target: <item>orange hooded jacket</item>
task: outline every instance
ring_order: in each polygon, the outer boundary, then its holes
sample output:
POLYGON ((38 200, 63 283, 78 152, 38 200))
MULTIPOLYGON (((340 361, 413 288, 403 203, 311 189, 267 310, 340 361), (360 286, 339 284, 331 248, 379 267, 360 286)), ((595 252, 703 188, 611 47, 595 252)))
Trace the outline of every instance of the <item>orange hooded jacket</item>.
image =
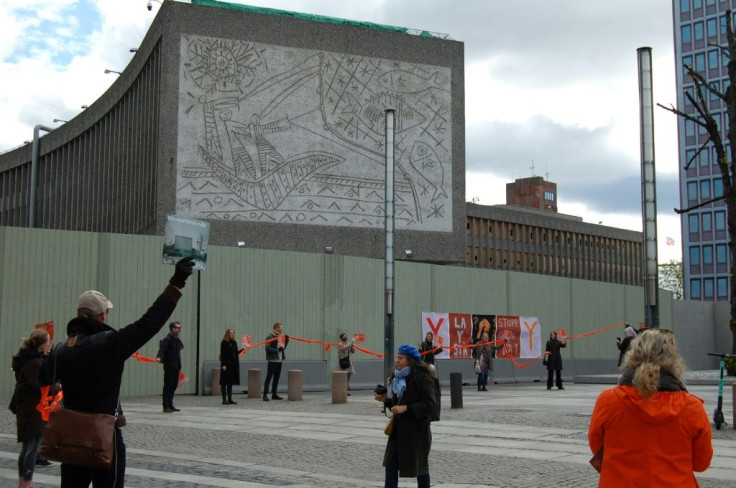
POLYGON ((633 386, 620 385, 601 392, 594 408, 589 429, 588 438, 591 450, 594 454, 603 446, 603 459, 599 487, 663 488, 680 487, 699 487, 693 471, 702 472, 709 467, 713 453, 710 424, 701 399, 684 391, 657 391, 649 400, 645 400, 633 386))

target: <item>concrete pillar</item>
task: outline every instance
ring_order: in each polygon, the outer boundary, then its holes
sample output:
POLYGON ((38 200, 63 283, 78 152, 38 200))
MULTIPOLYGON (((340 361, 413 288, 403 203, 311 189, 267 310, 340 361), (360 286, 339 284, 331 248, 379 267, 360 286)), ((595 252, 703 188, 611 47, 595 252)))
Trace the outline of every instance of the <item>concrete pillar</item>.
POLYGON ((262 370, 258 369, 248 369, 248 398, 261 398, 262 394, 262 383, 261 374, 262 370))
POLYGON ((302 401, 303 385, 303 370, 288 370, 288 380, 287 399, 290 401, 302 401))
POLYGON ((347 403, 347 372, 343 371, 332 371, 332 404, 342 404, 347 403))
POLYGON ((462 383, 462 373, 456 372, 458 373, 452 372, 454 373, 450 373, 450 382, 451 404, 451 408, 454 409, 459 408, 459 409, 463 408, 462 383))
POLYGON ((211 385, 212 395, 221 395, 221 387, 219 383, 220 379, 220 375, 221 371, 220 368, 213 368, 211 375, 211 385))

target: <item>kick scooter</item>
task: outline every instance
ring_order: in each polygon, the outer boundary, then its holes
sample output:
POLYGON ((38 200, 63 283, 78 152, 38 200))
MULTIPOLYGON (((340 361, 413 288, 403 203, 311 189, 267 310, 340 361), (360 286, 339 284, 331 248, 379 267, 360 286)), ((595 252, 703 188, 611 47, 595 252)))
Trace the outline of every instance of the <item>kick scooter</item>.
POLYGON ((727 424, 724 418, 722 409, 723 393, 723 381, 725 366, 725 360, 734 356, 730 354, 708 353, 708 355, 715 356, 720 358, 720 365, 719 386, 717 406, 714 412, 713 420, 718 431, 722 424, 727 424))

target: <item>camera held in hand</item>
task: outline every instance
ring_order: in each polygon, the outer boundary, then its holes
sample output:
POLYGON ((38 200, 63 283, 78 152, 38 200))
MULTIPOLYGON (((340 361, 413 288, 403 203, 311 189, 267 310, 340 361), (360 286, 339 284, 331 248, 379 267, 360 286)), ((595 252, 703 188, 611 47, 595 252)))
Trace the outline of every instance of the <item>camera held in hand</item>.
POLYGON ((378 384, 375 389, 374 392, 375 394, 380 396, 382 395, 386 395, 387 393, 387 387, 383 385, 379 384, 378 384))

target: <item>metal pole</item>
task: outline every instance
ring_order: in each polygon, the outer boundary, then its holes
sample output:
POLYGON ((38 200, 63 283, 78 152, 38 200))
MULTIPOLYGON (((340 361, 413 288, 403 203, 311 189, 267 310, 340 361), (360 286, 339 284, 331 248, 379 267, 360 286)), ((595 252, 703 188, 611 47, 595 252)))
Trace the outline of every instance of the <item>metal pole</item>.
POLYGON ((27 220, 29 229, 35 227, 35 214, 37 186, 38 163, 39 155, 39 148, 40 140, 39 135, 40 129, 50 133, 53 129, 39 124, 34 127, 33 136, 32 151, 31 170, 29 195, 28 218, 27 220))
POLYGON ((385 318, 384 341, 384 380, 389 377, 393 369, 394 329, 393 301, 394 297, 394 160, 395 110, 385 110, 385 117, 385 318))
POLYGON ((654 135, 652 83, 651 48, 647 47, 637 48, 639 77, 640 118, 641 144, 641 171, 643 232, 645 307, 645 323, 647 328, 659 328, 658 293, 657 220, 656 197, 656 178, 654 148, 654 135))
POLYGON ((200 352, 200 339, 201 323, 200 319, 201 301, 201 270, 197 270, 197 289, 196 312, 196 349, 195 388, 195 395, 199 395, 199 384, 200 352))

